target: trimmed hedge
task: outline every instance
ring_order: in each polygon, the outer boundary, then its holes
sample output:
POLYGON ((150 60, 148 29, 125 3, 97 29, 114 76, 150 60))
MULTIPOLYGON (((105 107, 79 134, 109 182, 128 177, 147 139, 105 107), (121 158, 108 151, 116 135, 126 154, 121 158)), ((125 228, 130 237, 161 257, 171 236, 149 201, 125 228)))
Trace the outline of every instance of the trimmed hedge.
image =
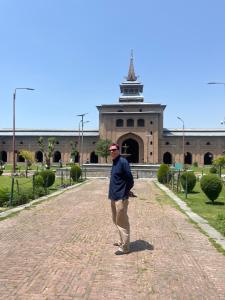
POLYGON ((206 195, 212 202, 217 199, 222 189, 222 181, 217 175, 213 174, 208 174, 210 175, 206 175, 201 178, 200 185, 202 190, 206 195))
POLYGON ((55 181, 55 173, 51 170, 47 169, 42 171, 38 174, 43 178, 44 184, 43 186, 46 188, 47 188, 53 185, 55 181))
POLYGON ((187 181, 187 193, 190 193, 194 188, 196 184, 196 177, 194 173, 192 172, 185 172, 181 174, 180 180, 181 184, 185 192, 186 188, 186 179, 187 181))
POLYGON ((42 176, 40 175, 36 175, 34 179, 34 183, 36 187, 43 187, 44 185, 44 180, 42 176))
POLYGON ((78 181, 78 180, 80 177, 82 172, 80 166, 75 164, 76 165, 71 166, 70 172, 70 176, 74 182, 78 181))
POLYGON ((160 183, 164 184, 169 182, 171 178, 170 170, 169 166, 165 164, 161 164, 158 170, 157 174, 157 178, 160 183))

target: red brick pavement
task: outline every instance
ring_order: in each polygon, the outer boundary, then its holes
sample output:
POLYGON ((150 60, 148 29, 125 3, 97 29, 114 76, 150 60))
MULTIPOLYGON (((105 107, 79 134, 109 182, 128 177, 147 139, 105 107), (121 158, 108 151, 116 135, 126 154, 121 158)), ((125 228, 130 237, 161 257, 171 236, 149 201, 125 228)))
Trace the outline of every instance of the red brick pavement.
POLYGON ((116 232, 112 225, 109 203, 107 197, 108 179, 97 179, 88 183, 22 212, 14 217, 0 222, 0 299, 48 300, 63 299, 67 300, 78 299, 158 299, 225 299, 225 257, 221 254, 211 245, 206 236, 201 233, 190 223, 185 215, 171 206, 162 203, 166 196, 149 180, 139 180, 135 182, 135 191, 139 197, 130 199, 129 211, 131 227, 131 253, 124 256, 114 256, 115 247, 111 245, 117 237, 116 232))

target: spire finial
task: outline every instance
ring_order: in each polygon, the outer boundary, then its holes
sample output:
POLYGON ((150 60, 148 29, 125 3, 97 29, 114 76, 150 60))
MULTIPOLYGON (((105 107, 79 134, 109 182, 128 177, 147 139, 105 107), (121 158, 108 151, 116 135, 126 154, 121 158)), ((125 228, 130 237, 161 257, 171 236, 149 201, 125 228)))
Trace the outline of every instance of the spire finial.
POLYGON ((131 58, 133 61, 133 49, 131 49, 131 58))
POLYGON ((136 75, 135 74, 133 60, 133 49, 131 49, 131 53, 130 62, 128 74, 127 79, 129 81, 136 81, 137 79, 136 75))

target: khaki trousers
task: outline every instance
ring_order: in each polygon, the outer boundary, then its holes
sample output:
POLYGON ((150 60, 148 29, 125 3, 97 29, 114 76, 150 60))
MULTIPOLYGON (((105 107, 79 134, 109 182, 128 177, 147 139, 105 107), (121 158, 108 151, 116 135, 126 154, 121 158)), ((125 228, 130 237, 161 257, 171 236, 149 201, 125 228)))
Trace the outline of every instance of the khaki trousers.
POLYGON ((127 198, 126 200, 119 200, 115 201, 111 200, 112 219, 118 230, 121 246, 122 247, 124 251, 129 251, 130 239, 130 227, 128 214, 127 214, 129 202, 127 198))

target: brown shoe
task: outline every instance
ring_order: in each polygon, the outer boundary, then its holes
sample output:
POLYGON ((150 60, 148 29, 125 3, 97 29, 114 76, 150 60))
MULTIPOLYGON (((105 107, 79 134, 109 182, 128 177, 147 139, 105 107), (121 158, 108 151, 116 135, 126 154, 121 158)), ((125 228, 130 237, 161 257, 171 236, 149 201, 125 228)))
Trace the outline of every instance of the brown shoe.
POLYGON ((115 255, 122 255, 127 254, 130 252, 128 251, 124 251, 119 249, 119 251, 118 249, 115 253, 115 255))
POLYGON ((114 242, 113 245, 116 246, 120 247, 122 245, 121 242, 114 242))

